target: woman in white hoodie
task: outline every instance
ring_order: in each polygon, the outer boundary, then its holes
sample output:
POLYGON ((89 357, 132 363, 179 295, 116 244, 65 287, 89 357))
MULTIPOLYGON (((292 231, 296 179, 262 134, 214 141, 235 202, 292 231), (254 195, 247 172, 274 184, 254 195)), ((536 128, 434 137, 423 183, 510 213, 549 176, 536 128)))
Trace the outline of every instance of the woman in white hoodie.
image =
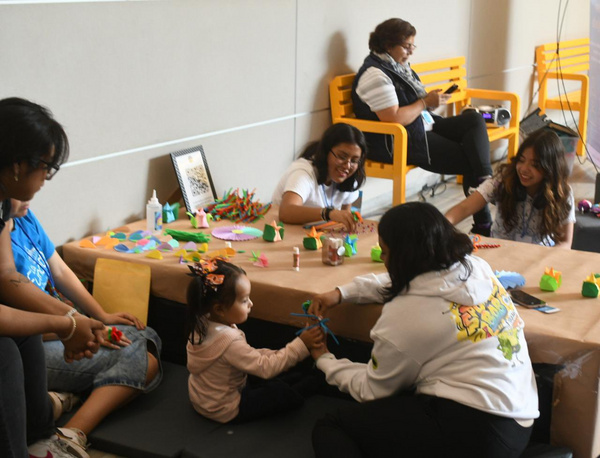
POLYGON ((518 457, 528 442, 534 418, 539 415, 536 385, 523 333, 523 324, 509 296, 485 261, 471 255, 473 248, 468 236, 457 231, 435 207, 425 203, 411 202, 391 209, 380 219, 379 234, 382 255, 388 274, 359 276, 349 284, 315 297, 309 311, 319 315, 341 302, 384 303, 381 316, 369 334, 374 343, 371 359, 365 364, 337 358, 322 347, 310 351, 329 382, 362 403, 335 412, 318 421, 313 432, 313 445, 317 457, 461 456, 518 457))

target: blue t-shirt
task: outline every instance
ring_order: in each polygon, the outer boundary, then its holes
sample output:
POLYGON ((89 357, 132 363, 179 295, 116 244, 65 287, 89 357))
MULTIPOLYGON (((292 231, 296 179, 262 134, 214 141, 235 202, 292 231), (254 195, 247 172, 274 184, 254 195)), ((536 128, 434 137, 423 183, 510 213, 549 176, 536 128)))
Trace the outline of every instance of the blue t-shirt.
POLYGON ((53 255, 55 248, 37 219, 30 209, 25 217, 18 218, 14 218, 14 229, 11 233, 12 245, 14 260, 16 269, 38 287, 44 290, 47 284, 49 267, 47 261, 53 255))

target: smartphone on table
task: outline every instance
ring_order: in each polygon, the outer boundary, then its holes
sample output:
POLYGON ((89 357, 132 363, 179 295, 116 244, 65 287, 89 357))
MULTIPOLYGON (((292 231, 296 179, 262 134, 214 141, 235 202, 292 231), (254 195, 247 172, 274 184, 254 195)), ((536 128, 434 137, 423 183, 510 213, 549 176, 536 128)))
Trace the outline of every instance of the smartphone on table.
POLYGON ((550 306, 544 301, 519 289, 511 289, 508 291, 514 303, 515 303, 524 307, 532 309, 545 313, 555 313, 561 310, 550 306))

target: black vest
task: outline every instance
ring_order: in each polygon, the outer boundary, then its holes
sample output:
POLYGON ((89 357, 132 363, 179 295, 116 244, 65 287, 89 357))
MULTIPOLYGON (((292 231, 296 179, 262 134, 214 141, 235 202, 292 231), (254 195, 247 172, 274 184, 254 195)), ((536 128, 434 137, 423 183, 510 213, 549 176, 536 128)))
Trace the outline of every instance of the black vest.
MULTIPOLYGON (((418 100, 418 96, 412 86, 406 82, 400 74, 393 69, 390 63, 384 61, 371 53, 365 60, 355 77, 352 89, 352 96, 354 111, 357 118, 362 119, 378 121, 378 117, 360 98, 356 93, 356 87, 361 76, 369 67, 376 67, 385 73, 393 82, 400 107, 412 104, 418 100)), ((407 163, 416 165, 429 163, 428 158, 426 134, 420 115, 411 124, 404 126, 408 134, 408 154, 407 163)), ((388 135, 365 133, 368 146, 368 158, 379 162, 392 163, 393 149, 393 137, 388 135)), ((413 72, 414 76, 419 79, 417 74, 413 72)))

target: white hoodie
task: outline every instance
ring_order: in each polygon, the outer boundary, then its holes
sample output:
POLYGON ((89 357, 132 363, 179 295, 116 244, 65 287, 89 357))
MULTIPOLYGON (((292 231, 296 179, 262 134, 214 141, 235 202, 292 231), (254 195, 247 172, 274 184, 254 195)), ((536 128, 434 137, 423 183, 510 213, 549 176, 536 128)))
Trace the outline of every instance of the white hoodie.
MULTIPOLYGON (((490 266, 480 258, 468 256, 473 269, 469 278, 464 267, 459 262, 445 270, 422 274, 411 281, 408 293, 402 293, 383 306, 382 314, 369 334, 375 343, 369 363, 355 363, 346 359, 338 360, 329 352, 318 359, 317 366, 324 371, 329 383, 350 394, 360 402, 386 397, 414 387, 417 393, 446 398, 485 412, 522 421, 539 417, 537 390, 526 343, 523 333, 523 324, 508 294, 497 280, 490 266)), ((339 287, 344 301, 366 303, 383 302, 382 287, 390 285, 388 273, 376 276, 372 274, 355 278, 352 283, 339 287)))

